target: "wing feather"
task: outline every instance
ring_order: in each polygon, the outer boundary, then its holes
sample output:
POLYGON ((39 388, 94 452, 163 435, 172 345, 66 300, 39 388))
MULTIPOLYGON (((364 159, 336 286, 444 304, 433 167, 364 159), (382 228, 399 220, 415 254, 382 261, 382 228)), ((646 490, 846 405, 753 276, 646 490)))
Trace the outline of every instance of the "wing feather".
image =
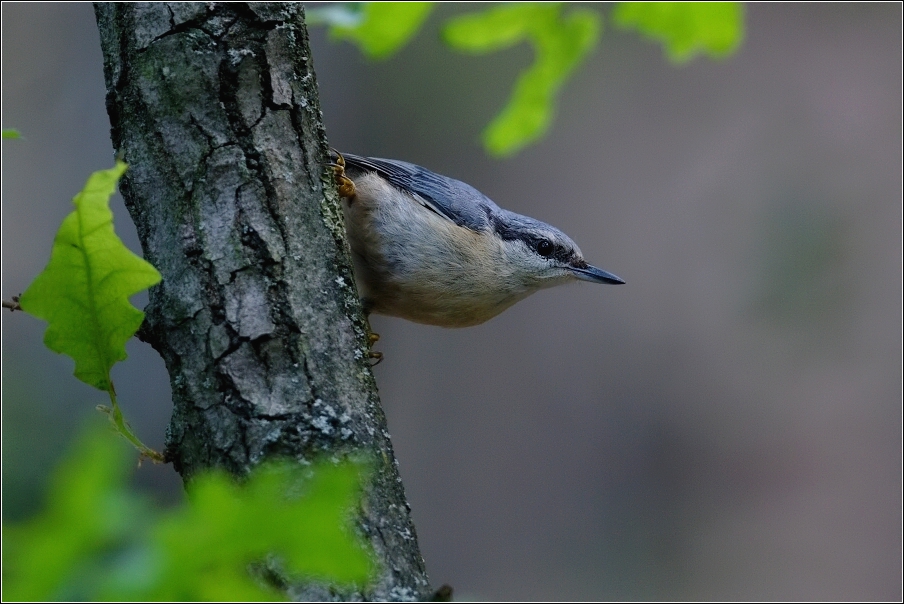
POLYGON ((394 186, 401 190, 410 194, 418 203, 460 226, 477 231, 491 228, 492 216, 501 212, 500 208, 487 197, 466 183, 437 174, 420 166, 403 161, 365 157, 349 154, 342 154, 347 166, 355 170, 376 172, 394 186))

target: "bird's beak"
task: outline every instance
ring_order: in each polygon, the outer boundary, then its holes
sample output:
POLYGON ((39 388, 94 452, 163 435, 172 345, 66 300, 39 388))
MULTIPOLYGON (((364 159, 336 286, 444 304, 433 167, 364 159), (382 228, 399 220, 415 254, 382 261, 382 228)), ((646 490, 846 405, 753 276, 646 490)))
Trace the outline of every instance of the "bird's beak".
POLYGON ((611 284, 624 284, 625 281, 613 274, 592 266, 588 265, 582 268, 570 266, 568 268, 577 279, 594 283, 611 284))

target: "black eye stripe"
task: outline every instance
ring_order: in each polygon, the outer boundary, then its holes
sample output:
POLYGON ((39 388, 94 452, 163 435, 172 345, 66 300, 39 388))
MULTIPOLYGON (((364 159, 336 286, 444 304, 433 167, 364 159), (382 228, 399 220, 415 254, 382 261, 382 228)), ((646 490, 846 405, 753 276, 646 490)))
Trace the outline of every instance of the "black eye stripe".
POLYGON ((580 257, 576 257, 574 249, 569 245, 554 244, 552 239, 533 233, 543 229, 535 228, 544 226, 535 224, 523 226, 524 222, 537 223, 531 219, 515 216, 515 218, 522 221, 520 229, 517 220, 506 220, 488 211, 487 216, 493 227, 494 232, 504 241, 521 241, 531 251, 541 257, 554 259, 563 264, 571 264, 581 261, 580 257), (544 255, 539 248, 542 242, 546 242, 552 246, 549 255, 544 255))

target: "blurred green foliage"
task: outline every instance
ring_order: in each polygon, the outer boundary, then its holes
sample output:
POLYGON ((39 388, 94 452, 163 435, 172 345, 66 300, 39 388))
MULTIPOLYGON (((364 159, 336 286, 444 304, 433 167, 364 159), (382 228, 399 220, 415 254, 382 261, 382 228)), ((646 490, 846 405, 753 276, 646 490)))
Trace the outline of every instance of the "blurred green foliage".
POLYGON ((17 139, 21 138, 21 134, 18 130, 14 129, 2 129, 2 140, 13 139, 17 139))
POLYGON ((617 5, 612 14, 614 24, 625 29, 635 29, 645 36, 661 42, 669 59, 676 63, 685 63, 701 52, 713 58, 724 58, 736 51, 743 39, 744 33, 743 19, 744 15, 742 4, 735 2, 665 2, 656 3, 635 2, 622 2, 617 5))
POLYGON ((149 518, 146 503, 123 488, 130 462, 122 443, 98 431, 81 439, 54 472, 47 493, 45 509, 26 524, 3 528, 3 600, 18 600, 77 599, 76 586, 65 584, 77 580, 86 562, 108 550, 112 551, 131 534, 140 534, 141 520, 149 518))
POLYGON ((276 560, 292 576, 362 586, 373 574, 374 566, 366 546, 356 538, 350 520, 360 497, 361 465, 347 462, 341 464, 319 463, 306 467, 287 462, 271 463, 256 470, 241 486, 223 471, 197 476, 189 487, 189 501, 172 510, 160 510, 126 486, 136 458, 122 442, 96 427, 84 433, 55 471, 46 494, 46 508, 25 523, 3 527, 3 600, 48 600, 282 600, 285 595, 250 571, 254 563, 276 560))
MULTIPOLYGON (((506 49, 522 42, 530 43, 535 53, 534 63, 520 74, 507 104, 482 133, 482 142, 489 154, 499 157, 510 156, 544 136, 552 121, 558 92, 574 71, 598 43, 602 29, 602 15, 593 9, 575 8, 566 12, 561 3, 514 3, 485 9, 450 19, 443 28, 443 39, 454 49, 475 54, 484 54, 506 49)), ((685 62, 702 51, 712 57, 726 57, 738 48, 743 38, 743 9, 740 3, 626 3, 617 3, 612 15, 615 24, 625 29, 635 29, 645 36, 662 42, 668 57, 675 63, 685 62)), ((309 24, 328 24, 332 38, 351 40, 369 57, 384 59, 398 51, 415 35, 430 13, 432 3, 345 3, 310 9, 307 13, 309 24)))
POLYGON ((556 95, 572 72, 595 46, 600 35, 602 17, 595 11, 577 8, 564 15, 560 4, 517 4, 494 8, 449 20, 444 29, 444 39, 452 48, 475 54, 483 54, 503 49, 527 40, 535 50, 535 62, 521 73, 506 107, 491 122, 482 135, 485 148, 494 156, 509 156, 545 134, 552 120, 556 95))
POLYGON ((93 173, 82 190, 72 199, 76 209, 65 218, 55 237, 48 265, 21 296, 19 303, 23 311, 48 322, 43 343, 52 350, 75 359, 75 377, 109 394, 112 408, 98 407, 108 414, 115 428, 146 456, 157 461, 163 461, 163 456, 144 445, 131 430, 118 405, 110 374, 113 364, 126 358, 125 343, 138 331, 145 314, 130 304, 129 297, 159 282, 162 276, 152 265, 130 251, 115 233, 109 203, 119 180, 128 167, 119 160, 114 168, 93 173))
POLYGON ((386 2, 384 3, 351 3, 346 6, 335 6, 308 10, 308 20, 314 23, 322 22, 330 25, 330 35, 335 40, 348 40, 358 45, 364 54, 373 59, 382 59, 387 58, 403 47, 415 35, 431 12, 434 2, 386 2))

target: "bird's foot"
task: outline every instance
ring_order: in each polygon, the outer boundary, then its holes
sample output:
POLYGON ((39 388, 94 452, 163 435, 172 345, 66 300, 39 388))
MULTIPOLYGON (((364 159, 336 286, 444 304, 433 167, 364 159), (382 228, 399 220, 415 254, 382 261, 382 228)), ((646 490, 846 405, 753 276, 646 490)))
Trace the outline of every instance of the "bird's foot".
MULTIPOLYGON (((369 350, 368 356, 371 360, 371 367, 378 365, 383 359, 383 353, 377 351, 369 350)), ((373 333, 368 333, 368 345, 370 349, 380 338, 379 334, 373 333)))
POLYGON ((336 178, 337 190, 340 196, 349 199, 353 197, 356 193, 356 189, 353 181, 345 174, 345 160, 341 153, 335 149, 331 149, 337 156, 335 161, 329 164, 336 178))

